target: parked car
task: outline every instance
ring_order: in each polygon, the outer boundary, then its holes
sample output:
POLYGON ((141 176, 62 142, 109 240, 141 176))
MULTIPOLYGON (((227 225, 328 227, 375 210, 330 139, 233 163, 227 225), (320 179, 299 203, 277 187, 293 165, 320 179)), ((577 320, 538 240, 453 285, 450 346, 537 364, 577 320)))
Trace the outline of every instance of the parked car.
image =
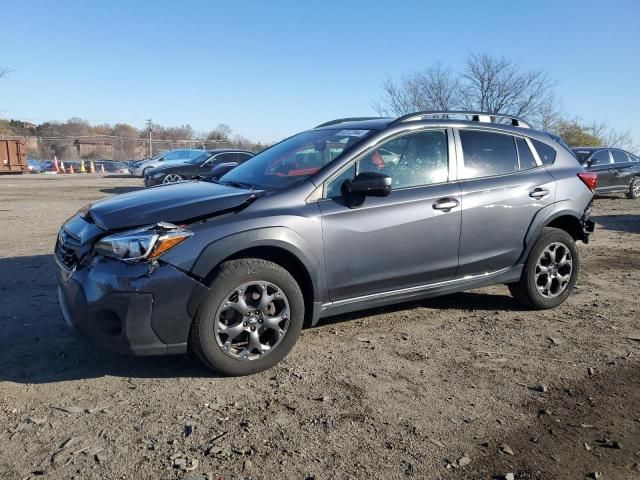
POLYGON ((176 163, 170 163, 153 169, 145 174, 144 183, 147 187, 163 184, 175 183, 180 182, 198 177, 202 177, 210 175, 214 167, 223 163, 232 163, 236 166, 254 156, 253 152, 243 150, 231 149, 206 150, 198 156, 184 162, 176 163))
POLYGON ((144 177, 146 173, 152 169, 162 165, 166 162, 184 162, 202 154, 203 150, 199 149, 177 149, 164 152, 149 159, 136 164, 131 165, 129 170, 132 175, 137 176, 144 177))
POLYGON ((37 173, 42 173, 43 169, 40 163, 36 160, 32 159, 28 159, 27 161, 28 173, 34 174, 37 173))
POLYGON ((595 193, 625 193, 628 199, 635 199, 640 197, 640 159, 636 156, 619 148, 573 148, 574 153, 587 171, 598 173, 598 185, 595 193))
POLYGON ((129 174, 129 167, 126 163, 118 161, 104 160, 94 162, 95 169, 97 173, 101 172, 102 168, 104 168, 105 173, 116 174, 129 174))
POLYGON ((185 353, 190 347, 208 366, 229 375, 243 375, 267 369, 283 359, 297 342, 303 323, 314 325, 323 317, 496 284, 507 284, 515 298, 533 310, 558 307, 574 289, 580 265, 576 241, 587 242, 595 224, 589 218, 597 175, 583 170, 573 153, 545 133, 529 128, 523 120, 509 117, 510 125, 497 122, 505 116, 454 112, 420 113, 394 118, 334 120, 291 137, 267 149, 212 182, 185 182, 111 197, 87 206, 61 227, 55 249, 60 305, 65 320, 107 348, 140 355, 185 353))

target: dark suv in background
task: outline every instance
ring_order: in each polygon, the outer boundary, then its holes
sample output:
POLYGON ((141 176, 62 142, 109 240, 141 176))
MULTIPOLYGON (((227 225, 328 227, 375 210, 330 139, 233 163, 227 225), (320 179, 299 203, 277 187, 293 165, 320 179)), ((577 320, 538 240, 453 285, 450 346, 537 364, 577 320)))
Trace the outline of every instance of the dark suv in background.
POLYGON ((227 374, 240 375, 267 369, 287 355, 298 339, 303 324, 315 324, 323 317, 494 284, 507 284, 515 299, 534 309, 554 308, 566 299, 575 285, 580 265, 576 241, 587 242, 594 223, 588 219, 597 176, 584 170, 572 153, 544 132, 533 130, 519 118, 467 112, 422 112, 397 118, 338 119, 290 137, 251 158, 215 181, 191 181, 114 196, 86 207, 62 226, 55 249, 60 304, 64 319, 101 344, 118 351, 144 355, 184 353, 189 347, 209 366, 227 374))
POLYGON ((595 193, 625 193, 629 199, 635 199, 640 197, 640 160, 634 155, 621 149, 613 148, 600 148, 574 148, 573 150, 579 161, 584 166, 586 170, 597 173, 598 177, 598 185, 595 193))

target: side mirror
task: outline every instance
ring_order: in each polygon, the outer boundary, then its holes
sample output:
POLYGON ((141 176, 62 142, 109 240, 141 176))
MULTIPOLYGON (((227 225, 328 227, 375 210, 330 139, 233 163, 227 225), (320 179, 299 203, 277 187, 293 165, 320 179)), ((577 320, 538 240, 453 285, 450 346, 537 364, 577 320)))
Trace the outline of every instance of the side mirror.
POLYGON ((214 178, 219 178, 237 166, 238 166, 238 162, 228 162, 224 163, 221 163, 214 166, 211 171, 210 175, 214 178))
POLYGON ((352 181, 346 181, 343 185, 342 193, 347 195, 352 194, 359 196, 367 196, 386 197, 392 192, 392 179, 390 176, 377 172, 362 172, 355 177, 352 181))
POLYGON ((157 161, 159 162, 163 162, 165 159, 164 157, 160 157, 157 161))

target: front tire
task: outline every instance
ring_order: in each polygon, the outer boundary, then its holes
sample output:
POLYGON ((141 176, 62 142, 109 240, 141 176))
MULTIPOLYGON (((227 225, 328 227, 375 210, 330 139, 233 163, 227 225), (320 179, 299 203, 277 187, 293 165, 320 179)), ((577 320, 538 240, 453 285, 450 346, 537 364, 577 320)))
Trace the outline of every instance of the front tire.
POLYGON ((636 199, 640 197, 640 176, 635 176, 632 181, 628 191, 626 193, 627 198, 632 199, 636 199))
POLYGON ((508 285, 510 291, 516 300, 533 309, 546 309, 553 308, 563 303, 570 294, 576 283, 579 270, 579 253, 574 240, 568 233, 561 229, 547 227, 535 243, 528 257, 519 281, 508 285))
POLYGON ((212 282, 210 294, 196 314, 190 331, 190 346, 205 365, 224 374, 234 376, 247 375, 268 369, 282 360, 294 346, 300 334, 305 314, 304 300, 299 285, 288 271, 276 263, 256 258, 244 258, 223 263, 218 269, 212 282))

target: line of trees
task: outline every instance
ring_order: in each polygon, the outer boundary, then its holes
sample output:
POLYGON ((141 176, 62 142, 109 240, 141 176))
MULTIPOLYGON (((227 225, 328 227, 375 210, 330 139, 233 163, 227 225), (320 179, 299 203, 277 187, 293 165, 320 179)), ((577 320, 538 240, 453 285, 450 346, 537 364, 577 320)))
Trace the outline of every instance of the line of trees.
POLYGON ((538 128, 559 134, 570 146, 615 146, 630 150, 637 149, 630 131, 619 132, 602 122, 586 123, 579 118, 568 116, 560 107, 560 101, 555 92, 556 82, 544 70, 525 70, 518 63, 503 57, 495 57, 484 53, 468 55, 461 72, 457 72, 439 62, 421 71, 413 72, 399 79, 388 78, 383 81, 381 97, 372 105, 378 113, 385 116, 398 116, 417 111, 457 110, 478 111, 507 114, 525 117, 538 128))
POLYGON ((65 159, 86 158, 112 158, 116 160, 127 160, 143 158, 149 154, 149 127, 152 132, 154 153, 173 148, 216 148, 233 147, 259 151, 267 147, 266 143, 254 142, 233 132, 229 125, 221 124, 208 133, 196 133, 190 125, 170 127, 153 124, 142 130, 125 123, 91 125, 88 121, 75 117, 63 122, 45 122, 38 125, 18 120, 0 120, 0 137, 20 137, 27 140, 28 153, 38 157, 50 158, 54 155, 65 159))

